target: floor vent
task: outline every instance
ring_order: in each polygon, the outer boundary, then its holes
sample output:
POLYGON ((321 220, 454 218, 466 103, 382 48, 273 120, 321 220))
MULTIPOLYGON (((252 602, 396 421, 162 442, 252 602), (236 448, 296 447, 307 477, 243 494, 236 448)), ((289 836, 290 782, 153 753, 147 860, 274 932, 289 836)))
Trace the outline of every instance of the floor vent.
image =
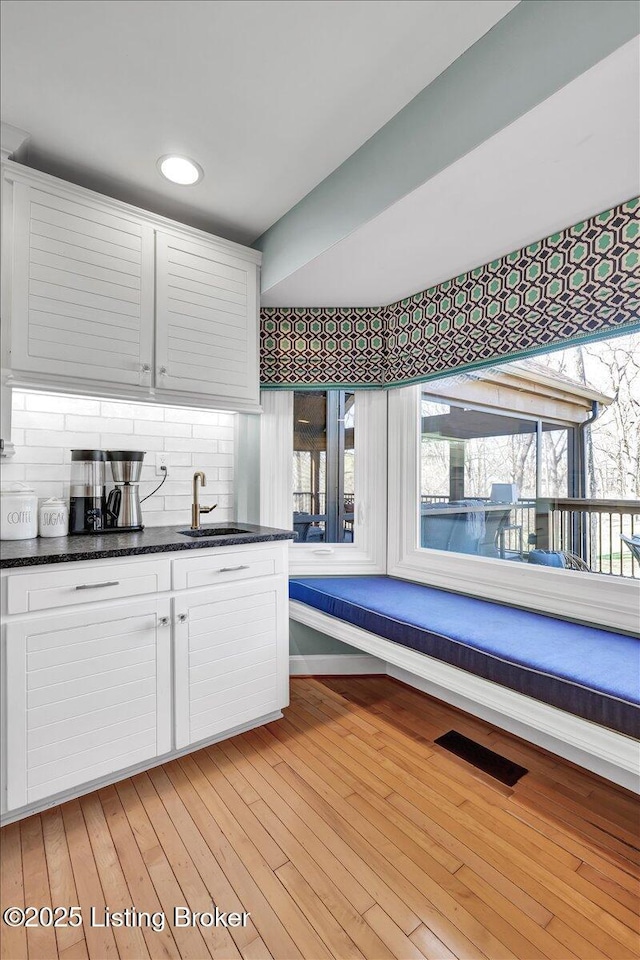
POLYGON ((527 769, 492 751, 455 731, 450 731, 435 740, 435 743, 503 783, 509 786, 516 784, 521 777, 528 773, 527 769))

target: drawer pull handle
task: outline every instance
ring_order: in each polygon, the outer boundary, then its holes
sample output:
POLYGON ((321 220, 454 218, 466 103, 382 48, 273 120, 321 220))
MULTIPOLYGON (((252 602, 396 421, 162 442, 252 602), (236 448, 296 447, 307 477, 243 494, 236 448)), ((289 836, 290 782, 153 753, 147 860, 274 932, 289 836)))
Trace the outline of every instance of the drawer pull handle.
POLYGON ((238 566, 221 568, 217 571, 221 573, 224 572, 233 572, 250 569, 248 565, 240 565, 238 566))
POLYGON ((111 587, 119 585, 120 581, 104 581, 106 582, 84 584, 78 585, 74 588, 77 590, 84 590, 89 589, 111 587))

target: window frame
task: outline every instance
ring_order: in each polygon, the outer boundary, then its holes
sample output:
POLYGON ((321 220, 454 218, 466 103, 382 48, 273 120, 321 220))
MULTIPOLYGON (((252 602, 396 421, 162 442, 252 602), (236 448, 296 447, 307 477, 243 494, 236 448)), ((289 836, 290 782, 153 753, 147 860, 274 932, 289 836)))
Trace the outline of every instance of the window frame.
POLYGON ((389 459, 388 498, 387 571, 388 575, 512 605, 536 610, 557 617, 596 624, 632 633, 637 632, 637 613, 640 596, 640 583, 620 578, 610 579, 601 574, 556 569, 537 565, 511 564, 503 560, 441 551, 419 546, 420 452, 422 384, 389 390, 389 421, 388 454, 389 459))
MULTIPOLYGON (((355 451, 355 496, 354 539, 352 543, 291 543, 289 553, 291 575, 325 575, 386 574, 387 450, 387 392, 379 390, 356 390, 354 407, 355 451)), ((293 518, 293 391, 265 390, 261 396, 263 411, 261 422, 261 470, 260 523, 291 530, 293 518)))

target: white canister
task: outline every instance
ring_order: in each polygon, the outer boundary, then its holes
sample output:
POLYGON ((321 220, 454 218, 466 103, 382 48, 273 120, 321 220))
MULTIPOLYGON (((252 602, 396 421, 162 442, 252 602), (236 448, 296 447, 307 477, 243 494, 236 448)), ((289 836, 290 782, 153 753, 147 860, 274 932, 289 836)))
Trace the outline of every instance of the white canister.
POLYGON ((14 540, 29 539, 37 537, 37 515, 38 499, 33 490, 25 485, 19 483, 15 483, 2 488, 0 492, 0 540, 14 540))
POLYGON ((69 512, 66 502, 60 499, 50 498, 39 505, 38 516, 38 528, 40 537, 57 537, 66 536, 68 532, 69 512))

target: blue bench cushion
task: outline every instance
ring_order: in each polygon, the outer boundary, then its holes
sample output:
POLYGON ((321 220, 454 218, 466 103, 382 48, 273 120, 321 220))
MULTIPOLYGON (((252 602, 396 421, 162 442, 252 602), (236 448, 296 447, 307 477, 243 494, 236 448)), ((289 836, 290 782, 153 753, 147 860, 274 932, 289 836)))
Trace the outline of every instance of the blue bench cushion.
POLYGON ((305 603, 348 623, 594 722, 632 736, 640 736, 640 639, 548 617, 543 615, 384 576, 363 576, 359 577, 293 578, 290 582, 290 599, 305 603))

